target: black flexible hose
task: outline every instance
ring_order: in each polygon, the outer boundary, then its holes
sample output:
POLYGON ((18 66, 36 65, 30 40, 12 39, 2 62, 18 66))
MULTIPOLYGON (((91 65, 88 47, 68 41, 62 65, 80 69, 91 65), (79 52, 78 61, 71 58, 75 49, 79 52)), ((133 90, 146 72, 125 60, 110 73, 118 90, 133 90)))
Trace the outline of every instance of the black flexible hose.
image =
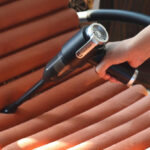
MULTIPOLYGON (((113 21, 119 21, 132 23, 141 25, 146 26, 150 24, 150 16, 143 14, 135 12, 128 11, 126 10, 108 9, 99 9, 95 10, 91 10, 80 12, 78 12, 78 15, 80 22, 98 21, 104 20, 113 21)), ((144 85, 148 88, 150 88, 149 70, 150 63, 150 59, 147 60, 147 61, 142 64, 139 68, 139 75, 138 77, 141 82, 144 85), (147 68, 149 69, 144 69, 147 68), (146 70, 148 71, 143 71, 146 70)))
POLYGON ((141 25, 146 26, 150 24, 150 16, 135 12, 133 12, 125 10, 109 9, 98 9, 94 10, 91 10, 80 12, 77 13, 80 21, 82 22, 97 21, 99 20, 120 21, 133 23, 141 25))

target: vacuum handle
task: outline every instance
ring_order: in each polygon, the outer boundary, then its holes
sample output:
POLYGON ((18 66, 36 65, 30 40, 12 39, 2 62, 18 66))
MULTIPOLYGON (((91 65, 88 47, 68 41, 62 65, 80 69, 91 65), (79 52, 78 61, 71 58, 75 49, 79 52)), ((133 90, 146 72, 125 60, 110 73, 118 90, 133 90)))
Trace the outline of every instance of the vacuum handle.
MULTIPOLYGON (((123 63, 116 65, 112 65, 112 66, 108 68, 106 72, 110 75, 115 78, 119 81, 129 86, 133 84, 136 79, 136 78, 138 74, 138 70, 134 68, 133 68, 126 62, 124 63, 123 63)), ((95 50, 95 51, 92 58, 90 58, 89 63, 95 66, 97 66, 102 60, 106 54, 106 51, 103 46, 103 48, 96 47, 95 50)))
POLYGON ((137 72, 135 68, 133 68, 126 62, 121 64, 115 65, 114 65, 108 68, 106 72, 110 75, 118 80, 123 83, 128 85, 129 86, 133 84, 136 78, 136 75, 134 78, 135 73, 137 72))

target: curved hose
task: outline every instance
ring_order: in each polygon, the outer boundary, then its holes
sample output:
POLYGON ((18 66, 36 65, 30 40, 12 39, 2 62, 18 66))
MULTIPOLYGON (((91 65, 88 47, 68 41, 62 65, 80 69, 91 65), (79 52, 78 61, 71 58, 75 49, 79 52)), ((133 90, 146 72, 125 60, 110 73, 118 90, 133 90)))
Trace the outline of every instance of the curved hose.
MULTIPOLYGON (((91 10, 80 12, 77 13, 79 18, 80 22, 99 21, 102 20, 115 21, 119 21, 132 23, 141 25, 146 26, 150 24, 150 16, 143 14, 135 12, 128 11, 126 10, 108 9, 99 9, 95 10, 91 10)), ((147 61, 142 64, 139 68, 139 72, 138 81, 139 79, 144 86, 150 89, 149 69, 150 63, 150 59, 147 60, 147 61), (145 69, 146 68, 148 69, 145 69)))
POLYGON ((77 13, 80 21, 83 22, 95 21, 102 20, 107 20, 120 21, 133 23, 142 25, 146 26, 150 24, 150 16, 135 12, 133 12, 125 10, 109 9, 97 9, 95 10, 91 10, 80 12, 77 13))

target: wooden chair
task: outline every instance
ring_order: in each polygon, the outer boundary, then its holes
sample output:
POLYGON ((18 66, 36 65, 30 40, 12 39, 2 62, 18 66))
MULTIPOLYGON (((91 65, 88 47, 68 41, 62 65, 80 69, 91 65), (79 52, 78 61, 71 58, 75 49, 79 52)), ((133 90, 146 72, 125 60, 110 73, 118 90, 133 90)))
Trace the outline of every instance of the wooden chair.
MULTIPOLYGON (((60 83, 55 82, 46 84, 39 90, 37 94, 19 108, 15 114, 0 114, 0 148, 3 150, 27 150, 31 149, 42 150, 60 150, 64 149, 77 150, 98 150, 102 149, 113 150, 126 150, 137 149, 143 150, 150 146, 150 114, 149 110, 150 106, 150 99, 145 88, 140 85, 136 85, 128 89, 125 85, 111 83, 99 78, 94 69, 90 65, 85 65, 80 69, 76 70, 68 76, 60 83)), ((76 12, 72 9, 68 8, 68 0, 23 0, 17 1, 0 0, 0 77, 0 109, 15 101, 38 81, 42 76, 43 68, 48 61, 60 51, 63 44, 73 35, 79 30, 79 21, 76 12)))

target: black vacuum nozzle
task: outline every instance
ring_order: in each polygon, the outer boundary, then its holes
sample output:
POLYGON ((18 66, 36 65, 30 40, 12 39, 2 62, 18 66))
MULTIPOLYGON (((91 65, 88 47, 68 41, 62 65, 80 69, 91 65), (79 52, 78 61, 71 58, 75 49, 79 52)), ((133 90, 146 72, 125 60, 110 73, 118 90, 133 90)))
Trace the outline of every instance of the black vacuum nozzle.
POLYGON ((33 93, 44 84, 44 80, 41 80, 37 83, 30 89, 19 99, 15 102, 5 107, 1 110, 0 111, 2 113, 6 113, 7 114, 16 112, 17 108, 23 103, 28 100, 33 93))

